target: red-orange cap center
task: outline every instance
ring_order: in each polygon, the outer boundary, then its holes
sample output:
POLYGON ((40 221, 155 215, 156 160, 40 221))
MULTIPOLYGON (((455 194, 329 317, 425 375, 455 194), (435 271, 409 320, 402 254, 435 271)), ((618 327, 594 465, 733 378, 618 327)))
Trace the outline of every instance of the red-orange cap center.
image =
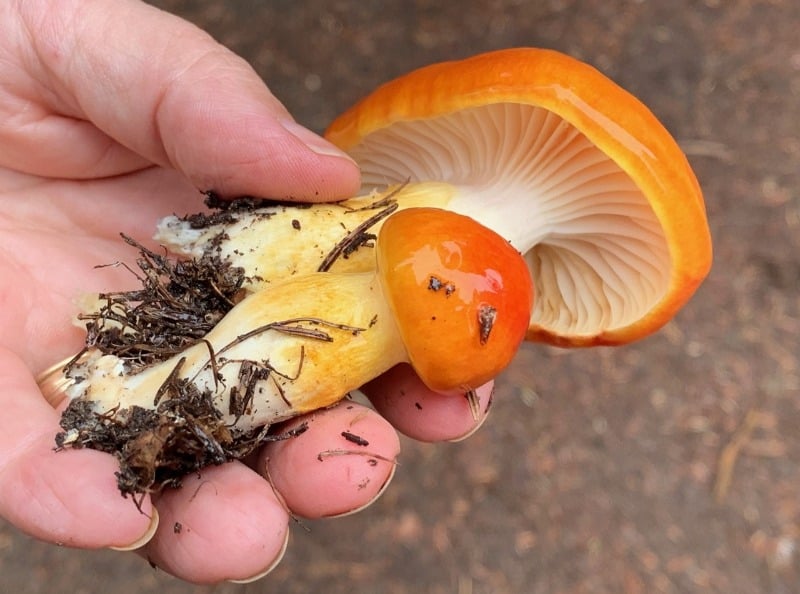
POLYGON ((509 364, 525 336, 533 303, 533 287, 528 269, 522 257, 506 240, 469 217, 436 208, 410 208, 392 215, 383 225, 378 242, 378 268, 386 295, 394 312, 411 363, 423 381, 433 390, 444 392, 474 389, 488 381, 509 364))

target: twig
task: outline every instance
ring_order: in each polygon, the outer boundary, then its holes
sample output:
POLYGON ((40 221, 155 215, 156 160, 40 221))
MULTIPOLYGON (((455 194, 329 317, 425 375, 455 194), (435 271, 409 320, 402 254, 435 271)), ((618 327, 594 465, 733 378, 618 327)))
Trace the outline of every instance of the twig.
POLYGON ((741 423, 722 450, 718 460, 716 477, 713 489, 714 500, 718 503, 723 503, 729 491, 736 463, 743 447, 745 447, 751 438, 753 432, 759 424, 761 413, 755 408, 751 408, 746 414, 741 423))
POLYGON ((468 390, 465 394, 473 420, 477 422, 480 418, 481 411, 480 410, 480 401, 477 392, 474 390, 468 390))
POLYGON ((375 239, 375 235, 367 234, 366 231, 383 219, 387 217, 398 209, 398 202, 390 201, 388 206, 363 222, 349 233, 331 249, 317 269, 318 272, 327 272, 339 257, 348 255, 360 246, 371 239, 375 239))
POLYGON ((367 451, 338 449, 332 449, 320 452, 317 457, 318 461, 322 461, 326 458, 338 456, 345 456, 352 455, 368 457, 387 462, 394 465, 398 465, 397 461, 378 454, 372 453, 367 451))

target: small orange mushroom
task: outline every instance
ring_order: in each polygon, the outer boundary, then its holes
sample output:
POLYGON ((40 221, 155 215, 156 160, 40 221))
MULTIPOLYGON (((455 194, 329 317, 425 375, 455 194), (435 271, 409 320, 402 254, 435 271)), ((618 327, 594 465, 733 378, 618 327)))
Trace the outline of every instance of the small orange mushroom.
POLYGON ((393 309, 410 362, 420 377, 431 389, 442 392, 457 390, 463 392, 476 388, 493 378, 510 362, 524 338, 533 301, 533 292, 527 267, 517 251, 492 231, 463 216, 432 209, 408 209, 391 216, 383 226, 378 247, 378 268, 384 292, 393 309), (418 211, 430 212, 430 216, 419 216, 418 211))
MULTIPOLYGON (((136 447, 175 441, 177 433, 193 441, 219 433, 251 439, 254 430, 303 413, 329 406, 398 363, 410 362, 433 391, 472 391, 502 371, 510 362, 525 335, 533 297, 528 270, 520 254, 501 237, 467 217, 446 210, 417 208, 398 212, 387 221, 378 237, 378 269, 360 273, 313 273, 284 279, 253 293, 232 308, 201 341, 166 360, 134 372, 118 356, 101 352, 96 346, 88 348, 66 367, 71 384, 64 388, 71 401, 59 445, 106 446, 111 437, 125 433, 114 427, 149 419, 118 446, 130 455, 136 447), (213 403, 213 411, 202 415, 218 424, 200 431, 176 413, 184 403, 195 409, 202 403, 213 403), (169 432, 165 435, 161 411, 167 411, 169 432), (147 430, 157 434, 151 439, 141 437, 147 430), (157 411, 154 416, 142 415, 142 411, 157 411), (92 419, 85 418, 87 405, 92 419)), ((219 452, 202 441, 180 452, 219 452)), ((176 467, 151 454, 134 456, 134 460, 156 460, 156 467, 176 467)), ((133 490, 150 488, 156 474, 135 472, 148 479, 133 490)), ((179 475, 195 468, 179 465, 179 475)), ((198 468, 210 462, 203 456, 197 463, 198 468)), ((170 471, 158 470, 163 481, 170 471)))

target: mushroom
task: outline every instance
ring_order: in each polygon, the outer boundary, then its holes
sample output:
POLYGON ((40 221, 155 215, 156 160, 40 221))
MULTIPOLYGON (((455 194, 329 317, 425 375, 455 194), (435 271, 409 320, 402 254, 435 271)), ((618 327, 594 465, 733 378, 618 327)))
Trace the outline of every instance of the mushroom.
POLYGON ((234 226, 194 228, 185 220, 170 218, 161 223, 157 238, 176 252, 196 256, 210 251, 232 264, 243 266, 251 279, 251 289, 281 276, 316 269, 346 246, 360 248, 335 260, 332 270, 360 270, 373 264, 365 234, 380 229, 382 211, 425 205, 453 210, 476 219, 506 238, 524 255, 538 296, 530 315, 527 338, 567 347, 626 343, 652 333, 666 323, 684 305, 707 274, 711 263, 711 244, 701 191, 687 160, 669 133, 643 104, 592 67, 555 51, 521 48, 496 51, 463 60, 427 66, 383 85, 333 122, 325 135, 361 164, 364 196, 336 205, 317 205, 304 209, 275 206, 236 216, 234 226))
POLYGON ((410 362, 424 382, 438 392, 470 392, 489 380, 508 365, 526 333, 534 295, 527 268, 519 253, 503 238, 468 217, 440 209, 416 208, 401 211, 386 220, 376 245, 377 267, 362 273, 313 273, 285 278, 247 296, 224 316, 202 340, 165 360, 133 373, 122 357, 90 347, 67 366, 69 406, 61 422, 65 430, 56 441, 61 446, 87 446, 121 453, 120 488, 125 492, 143 492, 207 465, 244 455, 264 437, 264 427, 308 411, 324 408, 398 363, 410 362))
MULTIPOLYGON (((115 452, 121 460, 120 487, 123 492, 139 492, 176 481, 188 471, 244 455, 264 439, 269 424, 329 404, 400 361, 410 361, 422 379, 435 391, 471 390, 506 366, 523 337, 563 346, 627 343, 652 333, 668 321, 690 297, 710 269, 711 245, 701 192, 689 164, 671 136, 643 104, 588 65, 553 51, 524 48, 505 50, 423 68, 382 86, 335 121, 325 135, 360 162, 363 180, 363 195, 337 204, 298 206, 236 202, 214 213, 163 219, 155 237, 192 266, 242 272, 229 283, 236 291, 222 296, 237 304, 217 323, 223 312, 213 311, 211 331, 177 354, 141 368, 90 345, 60 374, 71 402, 63 416, 59 445, 88 446, 115 452)), ((99 321, 94 330, 112 336, 129 333, 114 306, 86 302, 87 316, 99 321)))

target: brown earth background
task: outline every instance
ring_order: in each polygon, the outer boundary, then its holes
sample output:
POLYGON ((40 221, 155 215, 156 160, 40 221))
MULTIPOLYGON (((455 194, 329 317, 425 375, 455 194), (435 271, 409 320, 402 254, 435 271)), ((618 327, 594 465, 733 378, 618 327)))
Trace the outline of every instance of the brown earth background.
POLYGON ((628 347, 567 352, 528 344, 500 382, 492 416, 480 432, 462 444, 421 445, 404 439, 400 468, 389 491, 371 509, 349 518, 294 526, 290 551, 270 577, 251 585, 190 586, 154 570, 134 554, 66 550, 34 541, 0 522, 0 590, 4 593, 329 593, 610 593, 631 594, 708 592, 740 594, 800 592, 800 393, 799 350, 800 310, 800 3, 795 0, 481 0, 342 0, 202 1, 160 0, 152 3, 188 18, 248 59, 301 122, 316 130, 383 81, 421 65, 501 47, 524 45, 557 48, 594 65, 648 103, 684 147, 704 188, 716 248, 713 272, 689 306, 658 335, 628 347), (722 466, 733 472, 724 497, 713 496, 722 466))

